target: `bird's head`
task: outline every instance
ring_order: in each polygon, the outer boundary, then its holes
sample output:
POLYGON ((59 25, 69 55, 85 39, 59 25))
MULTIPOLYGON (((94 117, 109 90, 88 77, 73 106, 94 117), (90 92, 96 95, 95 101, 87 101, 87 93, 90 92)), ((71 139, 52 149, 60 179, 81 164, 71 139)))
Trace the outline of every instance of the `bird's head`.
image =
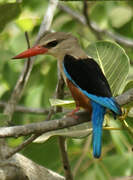
POLYGON ((68 54, 73 55, 75 51, 79 51, 76 49, 79 47, 77 39, 69 33, 60 32, 56 32, 52 33, 51 32, 47 32, 40 40, 38 44, 35 46, 17 55, 18 56, 13 57, 13 59, 21 59, 30 57, 35 56, 41 54, 49 54, 54 56, 59 59, 63 58, 66 54, 68 54))

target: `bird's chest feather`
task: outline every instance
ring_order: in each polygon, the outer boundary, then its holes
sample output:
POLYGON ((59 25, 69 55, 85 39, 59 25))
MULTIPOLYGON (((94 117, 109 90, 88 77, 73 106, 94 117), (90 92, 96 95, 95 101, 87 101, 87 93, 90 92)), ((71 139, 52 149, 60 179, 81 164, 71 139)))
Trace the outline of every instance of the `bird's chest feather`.
POLYGON ((89 98, 80 91, 69 79, 66 79, 67 86, 68 86, 74 99, 76 103, 76 106, 82 107, 83 108, 91 113, 92 111, 91 103, 90 102, 89 98))

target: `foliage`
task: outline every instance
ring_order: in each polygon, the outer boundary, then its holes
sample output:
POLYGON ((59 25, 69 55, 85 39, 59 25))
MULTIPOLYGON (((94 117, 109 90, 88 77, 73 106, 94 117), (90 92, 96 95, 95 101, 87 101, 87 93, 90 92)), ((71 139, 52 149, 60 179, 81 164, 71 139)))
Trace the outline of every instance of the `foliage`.
MULTIPOLYGON (((0 60, 0 68, 1 72, 0 77, 0 94, 1 100, 7 101, 9 98, 20 73, 23 70, 24 60, 9 60, 15 55, 27 48, 24 32, 28 29, 32 45, 38 32, 39 25, 43 17, 43 14, 47 7, 49 1, 34 0, 30 1, 24 0, 21 4, 16 4, 13 0, 11 4, 9 0, 2 0, 0 7, 0 60)), ((132 48, 125 48, 121 43, 121 46, 114 44, 113 39, 109 39, 106 35, 103 42, 98 42, 95 36, 88 27, 82 25, 68 14, 62 11, 58 8, 56 12, 52 26, 52 30, 59 31, 71 32, 79 39, 80 43, 85 50, 87 47, 88 54, 98 60, 96 53, 97 47, 99 56, 104 57, 101 61, 103 63, 108 62, 107 66, 104 66, 107 77, 112 76, 112 70, 107 73, 106 72, 112 63, 114 63, 113 68, 117 67, 115 73, 110 81, 112 85, 114 81, 117 82, 113 85, 112 89, 115 95, 123 92, 133 87, 133 84, 131 80, 133 76, 133 67, 131 62, 129 66, 128 55, 132 62, 133 53, 132 48), (109 54, 104 53, 106 47, 109 54), (127 56, 125 53, 123 49, 126 50, 127 56), (117 91, 119 90, 121 85, 121 91, 117 91), (119 77, 116 73, 119 72, 119 77)), ((103 155, 100 160, 95 160, 92 156, 92 149, 89 143, 88 150, 84 157, 80 167, 76 175, 77 180, 85 180, 90 179, 97 180, 107 180, 119 176, 130 176, 133 172, 133 162, 132 164, 133 155, 131 152, 132 140, 129 134, 123 129, 119 120, 115 121, 109 116, 106 118, 110 119, 110 126, 122 128, 120 131, 103 131, 103 146, 102 151, 103 155)), ((49 99, 53 98, 57 81, 57 67, 55 58, 48 56, 38 56, 36 60, 29 80, 20 103, 21 104, 27 107, 42 107, 46 108, 50 107, 49 99)), ((89 3, 90 19, 95 22, 101 27, 127 37, 132 37, 133 31, 133 6, 132 2, 104 1, 100 2, 94 1, 89 3)), ((60 158, 57 141, 57 137, 52 137, 42 144, 31 144, 22 151, 22 153, 38 163, 59 173, 63 174, 63 170, 61 166, 60 158)), ((86 142, 91 140, 91 136, 80 139, 68 139, 68 151, 69 157, 73 172, 78 161, 84 151, 86 142)), ((17 112, 13 117, 13 124, 16 125, 32 123, 44 120, 45 116, 43 115, 25 114, 17 112)), ((70 2, 71 1, 63 3, 82 15, 82 2, 70 2)), ((23 142, 25 138, 18 138, 17 141, 12 138, 7 141, 13 147, 23 142)), ((132 117, 133 113, 131 110, 130 116, 126 118, 127 122, 133 127, 132 117)), ((61 118, 63 115, 59 113, 53 118, 61 118)), ((1 108, 0 121, 4 118, 1 108)), ((126 107, 128 108, 132 108, 132 103, 126 107)), ((70 100, 70 97, 65 99, 70 100)))

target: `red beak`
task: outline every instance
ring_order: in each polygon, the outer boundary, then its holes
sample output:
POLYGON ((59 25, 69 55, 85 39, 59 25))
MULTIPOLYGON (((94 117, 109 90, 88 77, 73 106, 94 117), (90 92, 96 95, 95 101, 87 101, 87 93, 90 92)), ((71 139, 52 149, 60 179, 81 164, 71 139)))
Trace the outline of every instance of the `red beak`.
POLYGON ((37 46, 33 47, 23 52, 12 58, 13 59, 20 59, 27 58, 41 54, 44 54, 48 52, 48 49, 41 46, 37 46))

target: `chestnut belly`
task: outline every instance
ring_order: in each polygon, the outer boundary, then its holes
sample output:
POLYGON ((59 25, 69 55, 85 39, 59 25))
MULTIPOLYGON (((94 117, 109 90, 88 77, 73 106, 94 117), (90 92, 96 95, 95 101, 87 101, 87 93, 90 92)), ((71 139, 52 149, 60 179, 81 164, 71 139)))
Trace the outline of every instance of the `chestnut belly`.
POLYGON ((74 99, 76 103, 77 108, 78 107, 81 107, 90 112, 91 113, 92 112, 92 108, 91 103, 89 98, 80 91, 80 89, 79 89, 68 79, 66 79, 67 85, 69 88, 74 99))

